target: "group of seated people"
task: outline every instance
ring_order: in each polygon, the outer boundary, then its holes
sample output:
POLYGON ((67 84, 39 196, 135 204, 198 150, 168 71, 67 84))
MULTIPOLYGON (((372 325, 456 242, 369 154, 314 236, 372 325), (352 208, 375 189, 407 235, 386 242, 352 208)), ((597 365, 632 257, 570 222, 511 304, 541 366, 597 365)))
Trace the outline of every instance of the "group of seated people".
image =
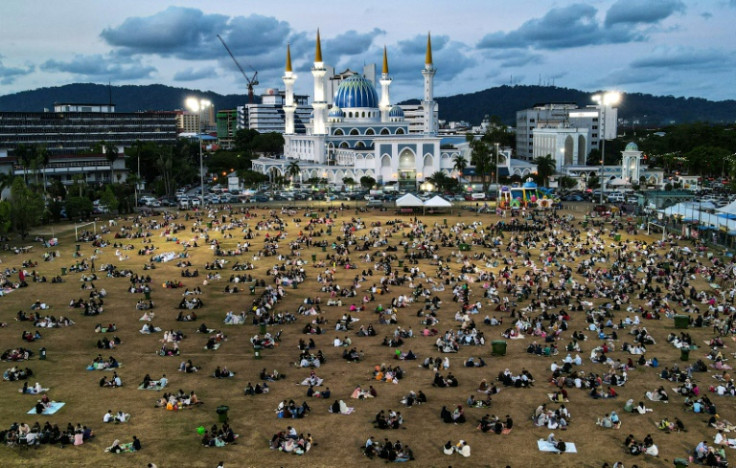
POLYGON ((658 448, 654 443, 652 438, 649 434, 641 441, 639 441, 630 433, 625 440, 624 445, 630 455, 639 455, 643 453, 652 456, 658 456, 659 453, 658 448))
POLYGON ((115 415, 111 409, 103 416, 103 423, 124 423, 129 421, 130 417, 130 413, 125 413, 122 411, 118 411, 115 415))
POLYGON ((403 445, 398 440, 394 443, 390 442, 387 438, 381 443, 378 442, 371 436, 366 442, 363 448, 363 452, 368 458, 372 459, 376 457, 386 460, 386 462, 407 462, 415 459, 411 448, 407 445, 403 445))
POLYGON ((37 382, 34 386, 29 386, 27 380, 21 389, 19 389, 20 393, 25 394, 31 394, 36 395, 41 394, 48 391, 48 388, 44 388, 37 382))
POLYGON ((52 315, 42 317, 37 315, 35 322, 34 320, 34 326, 42 328, 57 328, 69 326, 74 325, 74 322, 70 319, 64 316, 60 316, 58 319, 52 315))
POLYGON ((0 356, 0 360, 7 361, 20 361, 27 360, 35 354, 31 350, 21 347, 6 350, 0 356))
POLYGON ((202 445, 206 447, 222 447, 229 444, 235 444, 238 437, 233 431, 227 422, 224 422, 220 428, 215 424, 208 430, 201 428, 199 430, 204 430, 202 433, 202 445))
POLYGON ((542 404, 536 408, 533 417, 534 425, 538 427, 546 427, 551 430, 560 429, 564 430, 568 427, 571 416, 565 405, 563 404, 557 409, 553 411, 553 410, 547 408, 546 404, 542 404))
POLYGON ((513 419, 507 414, 504 421, 495 415, 491 416, 487 414, 482 417, 477 428, 485 433, 492 432, 498 435, 510 433, 513 427, 513 419))
POLYGON ((90 427, 78 424, 74 426, 69 422, 66 429, 62 431, 57 425, 52 425, 48 420, 42 428, 37 421, 33 426, 29 426, 25 423, 14 423, 5 431, 0 431, 0 442, 9 446, 16 446, 22 444, 35 447, 42 444, 48 444, 53 445, 58 444, 62 446, 73 445, 77 446, 82 445, 86 441, 94 437, 94 433, 90 427))
POLYGON ((288 426, 286 430, 274 434, 270 441, 269 445, 272 450, 276 450, 287 453, 292 453, 298 455, 302 455, 306 453, 310 450, 313 443, 311 434, 307 434, 306 438, 303 434, 298 434, 295 428, 288 426))
POLYGON ((438 372, 436 372, 433 381, 432 386, 437 387, 443 388, 448 387, 456 387, 459 385, 458 381, 454 375, 450 371, 445 378, 438 372))
POLYGON ((244 390, 244 395, 249 396, 260 394, 269 393, 270 389, 266 381, 261 384, 257 383, 254 387, 249 381, 244 390))
POLYGON ((99 354, 87 368, 89 370, 98 370, 115 369, 120 367, 120 363, 112 356, 111 356, 106 360, 99 354))
POLYGON ((224 366, 223 367, 217 366, 212 376, 219 379, 223 378, 227 378, 234 377, 235 373, 231 371, 224 366))
POLYGON ((396 383, 404 377, 404 372, 400 366, 393 367, 383 364, 375 366, 372 375, 374 380, 386 382, 396 383))
POLYGON ((606 413, 602 418, 597 418, 596 425, 609 429, 611 428, 618 429, 621 427, 621 421, 616 411, 611 411, 610 413, 606 413))
POLYGON ((119 439, 115 439, 111 446, 107 447, 104 452, 117 454, 120 453, 124 453, 140 451, 142 448, 140 441, 136 436, 133 436, 133 441, 128 443, 120 443, 119 439))
POLYGON ((205 402, 200 401, 194 391, 187 393, 180 389, 175 393, 164 393, 156 402, 156 407, 162 407, 170 411, 174 411, 182 409, 189 408, 199 405, 203 405, 205 402))
POLYGON ((501 372, 498 376, 498 380, 505 386, 512 386, 518 388, 528 388, 534 386, 534 379, 531 373, 527 370, 523 369, 520 375, 514 376, 508 368, 501 372))
POLYGON ((117 336, 113 336, 112 340, 104 337, 100 340, 98 340, 97 345, 97 349, 114 349, 117 345, 121 344, 121 339, 117 336))
POLYGON ((100 387, 106 387, 115 388, 122 387, 123 383, 117 372, 113 372, 112 378, 108 380, 108 376, 104 376, 100 379, 99 384, 100 387))
POLYGON ((27 367, 25 369, 15 366, 14 366, 4 371, 3 375, 3 379, 7 381, 12 381, 25 380, 29 378, 34 375, 32 370, 27 367))
POLYGON ((380 429, 399 429, 404 422, 403 417, 400 412, 392 411, 394 410, 389 409, 388 412, 381 410, 376 415, 373 422, 375 428, 380 429))

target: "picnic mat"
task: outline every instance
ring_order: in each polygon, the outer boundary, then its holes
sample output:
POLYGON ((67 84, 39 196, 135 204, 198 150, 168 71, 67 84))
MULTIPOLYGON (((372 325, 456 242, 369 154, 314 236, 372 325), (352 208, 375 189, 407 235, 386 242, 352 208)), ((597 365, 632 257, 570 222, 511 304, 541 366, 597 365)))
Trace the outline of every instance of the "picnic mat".
POLYGON ((139 385, 138 388, 140 390, 150 390, 159 391, 166 387, 164 386, 166 385, 161 386, 161 385, 157 383, 155 386, 151 386, 145 387, 144 384, 139 385))
MULTIPOLYGON (((49 407, 48 407, 44 410, 42 414, 45 415, 49 415, 54 414, 66 404, 63 402, 51 402, 49 407)), ((27 412, 27 414, 32 415, 37 414, 35 406, 31 409, 31 410, 27 412)))
MULTIPOLYGON (((543 452, 550 452, 559 453, 559 452, 554 445, 544 440, 538 440, 537 442, 539 450, 543 452)), ((566 442, 566 449, 565 453, 577 453, 576 447, 574 443, 566 442)))

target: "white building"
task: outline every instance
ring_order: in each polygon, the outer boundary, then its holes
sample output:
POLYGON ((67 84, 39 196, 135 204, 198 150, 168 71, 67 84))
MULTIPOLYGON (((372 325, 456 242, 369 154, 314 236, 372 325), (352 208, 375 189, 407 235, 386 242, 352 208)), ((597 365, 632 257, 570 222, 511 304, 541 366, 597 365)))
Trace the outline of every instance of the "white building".
POLYGON ((439 170, 451 176, 455 157, 461 154, 457 148, 441 150, 441 139, 437 134, 436 104, 433 94, 433 81, 436 71, 432 59, 431 40, 428 35, 424 67, 419 70, 423 77, 424 91, 421 106, 417 110, 416 134, 411 132, 403 109, 392 104, 390 97, 391 77, 389 73, 387 53, 384 48, 382 72, 378 81, 381 88, 380 100, 373 83, 366 77, 355 73, 341 76, 333 97, 328 94, 328 84, 339 80, 329 80, 328 68, 322 58, 321 44, 318 31, 315 52, 315 60, 311 72, 314 84, 311 119, 303 136, 295 131, 296 105, 293 92, 296 75, 292 70, 290 52, 288 48, 284 77, 285 93, 283 108, 285 118, 284 157, 280 159, 260 158, 252 162, 254 170, 273 175, 285 175, 287 166, 293 161, 298 162, 304 180, 314 177, 328 179, 330 183, 340 185, 344 177, 350 177, 357 181, 364 176, 374 177, 379 183, 398 182, 400 186, 412 189, 439 170))
MULTIPOLYGON (((237 129, 249 128, 262 133, 270 132, 285 133, 285 117, 283 108, 285 101, 285 91, 274 89, 267 89, 261 96, 261 103, 251 103, 237 107, 237 129)), ((309 97, 305 95, 295 95, 294 100, 296 104, 294 124, 296 133, 306 133, 306 127, 311 115, 312 109, 309 105, 309 97)))
MULTIPOLYGON (((562 127, 577 128, 586 128, 589 132, 589 139, 587 146, 586 158, 591 149, 600 149, 601 136, 599 131, 600 125, 601 109, 597 106, 593 105, 582 108, 573 103, 537 104, 531 108, 518 111, 516 115, 516 128, 517 158, 524 160, 530 160, 534 158, 534 130, 540 128, 558 128, 562 127)), ((609 106, 605 111, 606 123, 605 127, 606 139, 614 139, 617 134, 617 109, 609 106)))
POLYGON ((590 150, 590 130, 586 128, 571 128, 561 127, 557 128, 546 127, 542 128, 535 128, 533 131, 533 150, 532 159, 551 155, 556 162, 556 171, 562 171, 564 166, 575 165, 585 165, 587 156, 590 150))

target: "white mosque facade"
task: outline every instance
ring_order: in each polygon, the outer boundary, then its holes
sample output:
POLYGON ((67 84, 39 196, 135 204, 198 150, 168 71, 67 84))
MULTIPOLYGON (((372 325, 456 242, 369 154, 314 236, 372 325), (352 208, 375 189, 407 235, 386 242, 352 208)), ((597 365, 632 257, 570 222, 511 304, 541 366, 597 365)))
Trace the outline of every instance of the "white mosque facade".
POLYGON ((288 49, 283 81, 285 86, 284 112, 285 116, 284 153, 283 158, 258 158, 252 162, 254 170, 265 174, 286 176, 288 164, 298 161, 302 180, 313 178, 328 179, 329 184, 342 185, 344 178, 351 178, 358 182, 362 176, 372 177, 380 184, 398 182, 400 186, 413 188, 439 170, 449 176, 457 175, 453 170, 456 156, 467 157, 461 145, 443 145, 438 130, 433 92, 436 69, 432 62, 431 37, 427 38, 426 60, 422 72, 425 93, 421 103, 422 133, 411 133, 402 109, 391 102, 390 93, 391 77, 389 73, 387 53, 384 47, 382 72, 379 81, 381 92, 379 97, 373 84, 363 76, 355 73, 343 79, 337 87, 330 107, 327 101, 327 70, 322 59, 321 45, 318 31, 314 64, 311 71, 314 83, 312 106, 313 114, 305 134, 294 133, 294 84, 297 78, 292 70, 290 53, 288 49))

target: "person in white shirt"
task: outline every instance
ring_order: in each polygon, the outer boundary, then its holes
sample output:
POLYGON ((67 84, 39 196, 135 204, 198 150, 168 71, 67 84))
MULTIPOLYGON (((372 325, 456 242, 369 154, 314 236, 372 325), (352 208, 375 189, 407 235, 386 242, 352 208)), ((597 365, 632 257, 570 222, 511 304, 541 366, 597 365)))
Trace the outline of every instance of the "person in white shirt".
POLYGON ((105 423, 109 423, 113 421, 114 420, 114 416, 112 412, 112 410, 108 410, 108 411, 103 417, 103 422, 105 423))

